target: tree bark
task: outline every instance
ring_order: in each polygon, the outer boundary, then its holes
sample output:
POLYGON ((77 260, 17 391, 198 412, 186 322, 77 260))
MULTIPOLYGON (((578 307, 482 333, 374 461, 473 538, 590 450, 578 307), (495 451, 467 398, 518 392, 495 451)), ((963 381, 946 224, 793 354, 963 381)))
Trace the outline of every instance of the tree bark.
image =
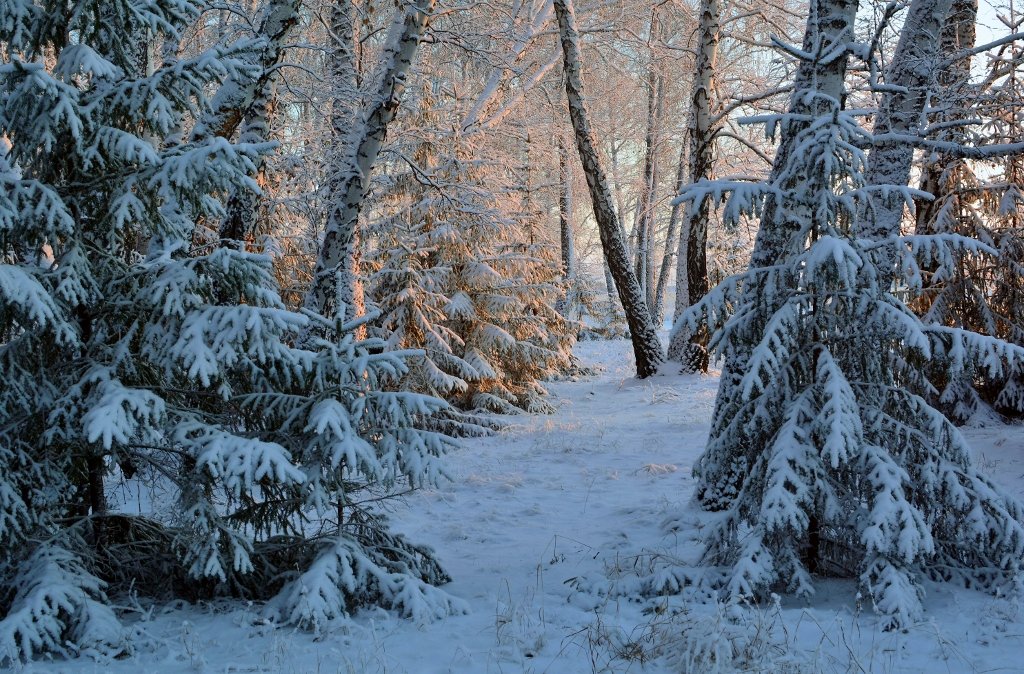
MULTIPOLYGON (((769 183, 776 183, 786 166, 794 149, 796 137, 809 123, 801 119, 815 118, 829 108, 824 99, 843 101, 848 57, 832 58, 828 51, 838 45, 854 42, 854 20, 859 0, 813 0, 802 50, 817 56, 814 61, 803 61, 799 64, 788 111, 797 118, 781 124, 782 139, 774 160, 769 183), (813 91, 817 96, 808 96, 813 91)), ((774 198, 769 195, 763 208, 762 216, 751 259, 751 268, 765 267, 775 263, 783 251, 788 240, 799 228, 799 224, 788 220, 778 213, 774 198)))
MULTIPOLYGON (((942 27, 939 50, 943 65, 937 72, 937 86, 932 107, 940 110, 934 121, 944 123, 962 122, 967 115, 963 101, 970 83, 971 58, 950 59, 956 54, 975 47, 978 0, 953 0, 948 17, 942 27)), ((931 233, 941 207, 951 186, 948 179, 962 163, 964 159, 939 153, 934 161, 925 161, 921 171, 920 189, 932 195, 933 199, 916 199, 915 204, 916 223, 914 232, 921 234, 931 233)), ((943 141, 960 142, 964 139, 964 127, 952 126, 939 132, 938 139, 943 141)))
MULTIPOLYGON (((258 209, 263 195, 244 188, 233 190, 226 207, 226 214, 221 224, 219 234, 222 244, 243 246, 253 237, 258 209)), ((273 82, 269 80, 254 100, 244 122, 239 138, 239 143, 263 143, 270 139, 270 121, 273 105, 273 82)), ((255 174, 256 182, 263 190, 266 186, 265 171, 265 159, 261 156, 257 161, 255 174)))
MULTIPOLYGON (((388 126, 396 116, 415 54, 423 38, 434 8, 434 0, 418 0, 394 19, 383 57, 383 71, 376 94, 361 112, 350 136, 346 154, 339 162, 331 183, 328 219, 311 286, 305 298, 305 308, 323 315, 333 314, 343 303, 345 318, 357 316, 358 290, 357 263, 358 220, 369 186, 370 176, 386 136, 388 126)), ((343 52, 338 54, 339 58, 346 58, 343 52)))
POLYGON ((605 280, 606 290, 608 297, 610 314, 616 313, 617 293, 613 276, 606 257, 602 258, 605 280))
POLYGON ((568 280, 575 275, 575 260, 574 237, 572 218, 573 206, 572 181, 572 172, 568 149, 564 138, 559 137, 558 145, 559 149, 559 168, 560 184, 559 207, 560 237, 563 278, 568 280))
POLYGON ((654 242, 654 204, 656 197, 657 171, 656 158, 664 92, 663 79, 660 73, 654 46, 654 42, 660 31, 656 8, 652 13, 649 31, 649 60, 647 78, 648 104, 644 156, 644 167, 640 195, 638 199, 634 224, 636 232, 635 271, 652 318, 656 315, 655 302, 653 252, 654 242))
POLYGON ((622 231, 612 204, 612 198, 594 142, 594 137, 584 104, 585 98, 581 73, 581 58, 577 32, 571 0, 554 0, 554 9, 558 20, 563 51, 566 87, 570 115, 575 132, 579 154, 590 192, 603 250, 616 285, 630 331, 636 361, 637 377, 644 378, 655 374, 663 358, 661 346, 644 297, 636 277, 632 271, 622 231))
MULTIPOLYGON (((677 256, 680 216, 683 212, 685 206, 681 201, 673 204, 669 218, 665 241, 665 248, 659 272, 655 294, 655 304, 654 311, 656 324, 661 324, 664 317, 664 306, 667 289, 668 278, 672 268, 673 261, 677 256)), ((688 140, 684 139, 680 146, 680 150, 675 187, 675 194, 681 193, 687 183, 688 153, 688 140)), ((678 315, 673 313, 674 321, 678 319, 678 315)), ((670 344, 669 360, 672 360, 670 344)), ((677 283, 677 299, 679 289, 677 283)), ((676 303, 678 307, 678 298, 676 303)))

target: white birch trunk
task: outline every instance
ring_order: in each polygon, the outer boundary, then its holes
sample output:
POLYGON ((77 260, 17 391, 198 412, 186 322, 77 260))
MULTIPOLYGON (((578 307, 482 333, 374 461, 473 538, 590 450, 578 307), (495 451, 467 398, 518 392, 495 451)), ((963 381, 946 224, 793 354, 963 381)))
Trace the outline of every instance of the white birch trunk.
POLYGON ((654 267, 653 263, 654 247, 654 224, 653 215, 656 196, 657 172, 656 155, 663 102, 664 88, 662 78, 659 72, 653 45, 654 40, 659 31, 657 17, 655 13, 651 18, 650 33, 651 47, 649 51, 647 127, 645 137, 644 168, 640 195, 637 205, 635 223, 637 242, 635 253, 635 272, 644 294, 648 309, 653 318, 656 314, 655 308, 654 267))
MULTIPOLYGON (((844 94, 844 85, 848 59, 843 57, 801 63, 798 69, 788 111, 793 115, 816 117, 827 107, 821 102, 824 97, 841 101, 844 94), (816 92, 818 97, 808 97, 808 92, 816 92)), ((803 51, 823 57, 835 45, 854 42, 854 20, 859 0, 812 0, 803 51)), ((769 197, 764 207, 751 261, 751 268, 768 266, 777 260, 786 242, 798 228, 798 224, 780 219, 773 199, 769 197)), ((776 182, 787 164, 797 135, 807 122, 791 121, 782 127, 782 140, 775 157, 769 183, 776 182)))
POLYGON ((581 161, 590 191, 603 249, 623 306, 631 335, 638 377, 644 378, 655 374, 663 358, 659 340, 642 292, 632 271, 621 228, 612 204, 612 197, 602 168, 584 103, 585 99, 581 71, 581 55, 571 0, 554 0, 554 9, 558 20, 563 51, 567 98, 581 161))
POLYGON ((358 117, 349 138, 346 155, 339 161, 332 182, 325 236, 318 257, 311 286, 305 298, 305 308, 323 315, 333 315, 343 304, 345 318, 355 317, 357 310, 359 286, 356 269, 359 215, 369 187, 371 174, 386 136, 388 126, 396 116, 415 54, 423 38, 434 8, 434 0, 418 0, 396 16, 385 48, 379 88, 358 117))
MULTIPOLYGON (((700 332, 695 335, 686 330, 677 329, 682 313, 705 295, 709 288, 706 251, 708 226, 711 209, 711 198, 706 196, 698 202, 688 205, 685 210, 677 255, 676 282, 676 295, 673 318, 673 330, 668 349, 668 358, 681 363, 685 372, 707 370, 706 335, 700 332)), ((711 109, 718 50, 721 33, 721 0, 703 0, 701 5, 697 55, 688 121, 689 131, 689 183, 712 178, 716 154, 717 138, 721 122, 711 109)))
MULTIPOLYGON (((933 122, 952 124, 938 134, 938 140, 959 143, 964 140, 964 128, 953 124, 965 120, 969 103, 963 99, 970 94, 971 58, 953 59, 954 55, 974 47, 976 40, 976 27, 978 8, 978 0, 953 0, 949 16, 943 26, 940 38, 940 54, 943 65, 937 72, 937 82, 931 107, 939 110, 933 122)), ((919 199, 915 202, 916 220, 915 232, 919 234, 934 233, 933 227, 938 217, 938 210, 944 202, 944 198, 951 186, 947 177, 955 173, 956 169, 965 160, 939 152, 936 161, 926 161, 921 169, 920 189, 932 195, 933 200, 919 199)))
MULTIPOLYGON (((193 140, 206 133, 228 137, 233 134, 236 126, 235 115, 241 111, 240 143, 262 143, 270 140, 270 117, 272 106, 275 67, 282 57, 284 40, 298 21, 298 3, 291 0, 279 0, 268 4, 260 25, 260 35, 267 45, 258 60, 262 70, 252 82, 242 82, 231 80, 224 84, 215 99, 212 113, 199 124, 205 124, 205 131, 197 126, 198 130, 193 132, 193 140)), ((235 189, 229 197, 225 216, 220 225, 219 234, 222 244, 244 245, 253 236, 261 195, 246 189, 235 189)), ((254 176, 261 188, 265 187, 265 159, 259 157, 254 176)))
MULTIPOLYGON (((655 322, 660 325, 664 317, 664 307, 669 275, 672 269, 673 260, 677 258, 677 254, 680 217, 685 207, 682 202, 673 204, 669 218, 665 241, 665 247, 658 276, 655 294, 655 322)), ((681 142, 675 187, 675 194, 680 194, 686 185, 688 162, 688 138, 681 142)), ((674 322, 678 319, 678 314, 673 312, 674 322)), ((675 304, 678 308, 678 283, 677 286, 677 298, 675 304)), ((672 359, 670 343, 668 358, 672 359)))
POLYGON ((575 259, 574 236, 572 217, 573 211, 572 170, 568 148, 564 139, 560 137, 558 145, 559 149, 559 182, 560 186, 559 203, 560 238, 563 278, 569 281, 575 274, 575 259))
MULTIPOLYGON (((232 243, 241 247, 251 239, 255 232, 255 224, 262 195, 247 189, 237 189, 232 192, 226 207, 226 214, 221 224, 219 234, 222 245, 232 243)), ((263 143, 270 139, 270 121, 274 84, 269 80, 254 100, 245 118, 239 138, 239 143, 263 143)), ((256 182, 263 190, 266 186, 265 173, 265 159, 261 156, 257 162, 255 174, 256 182)))
MULTIPOLYGON (((873 134, 920 135, 923 124, 923 112, 930 92, 934 87, 942 26, 950 11, 951 0, 912 0, 901 32, 896 51, 886 73, 886 84, 895 88, 885 91, 875 120, 873 134)), ((869 206, 858 222, 858 234, 864 238, 880 239, 898 235, 906 202, 903 190, 909 184, 914 148, 908 143, 885 141, 875 144, 870 153, 865 178, 866 185, 895 187, 895 189, 872 193, 869 206)))

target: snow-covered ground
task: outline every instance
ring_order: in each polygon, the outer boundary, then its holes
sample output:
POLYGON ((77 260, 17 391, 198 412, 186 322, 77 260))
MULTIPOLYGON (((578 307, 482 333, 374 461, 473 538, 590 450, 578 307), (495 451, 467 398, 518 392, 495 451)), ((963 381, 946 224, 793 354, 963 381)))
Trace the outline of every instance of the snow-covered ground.
MULTIPOLYGON (((507 429, 495 437, 468 440, 448 461, 454 481, 442 489, 418 492, 393 505, 393 523, 415 541, 433 544, 454 580, 444 589, 468 603, 469 614, 420 625, 372 610, 319 635, 263 625, 258 607, 229 604, 155 607, 131 614, 138 652, 124 661, 34 663, 25 669, 35 672, 280 672, 430 674, 752 671, 832 672, 1024 672, 1024 613, 1020 599, 995 598, 948 586, 928 585, 927 620, 904 633, 882 632, 868 605, 859 608, 851 582, 822 580, 811 603, 782 596, 775 606, 746 607, 687 604, 677 597, 634 601, 599 591, 605 578, 618 577, 628 586, 630 575, 673 561, 695 562, 703 513, 691 507, 691 465, 703 448, 717 385, 716 377, 665 375, 641 382, 634 379, 629 342, 582 342, 576 352, 598 375, 550 385, 558 411, 549 417, 513 417, 507 429)), ((1024 498, 1024 428, 996 424, 967 430, 979 463, 999 481, 1024 498)))

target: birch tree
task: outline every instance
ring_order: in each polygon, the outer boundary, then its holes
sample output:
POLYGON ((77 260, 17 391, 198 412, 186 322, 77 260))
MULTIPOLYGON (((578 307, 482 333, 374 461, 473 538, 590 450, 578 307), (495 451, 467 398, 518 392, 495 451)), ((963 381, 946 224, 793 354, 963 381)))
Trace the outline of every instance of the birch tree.
POLYGON ((560 247, 563 276, 568 283, 576 274, 575 237, 573 223, 573 188, 571 159, 567 145, 564 139, 560 136, 558 141, 559 149, 559 219, 560 247))
MULTIPOLYGON (((707 249, 707 237, 712 200, 711 195, 705 195, 686 208, 682 221, 677 258, 676 291, 672 333, 668 350, 668 357, 681 363, 685 372, 707 371, 708 358, 705 347, 706 335, 690 335, 687 330, 675 329, 684 310, 700 300, 708 292, 707 249)), ((719 0, 702 0, 697 38, 697 53, 688 124, 689 162, 688 171, 689 183, 711 180, 715 159, 716 138, 720 119, 714 116, 716 61, 721 30, 721 6, 719 0)), ((682 204, 676 204, 672 217, 677 217, 682 204)))
MULTIPOLYGON (((678 263, 679 225, 685 206, 683 202, 673 200, 665 237, 665 248, 657 278, 654 298, 656 315, 655 320, 656 324, 661 325, 664 315, 664 307, 666 294, 674 262, 678 263)), ((674 194, 681 194, 687 184, 688 152, 688 134, 680 145, 680 150, 677 166, 674 194)), ((672 346, 670 342, 668 360, 678 360, 672 354, 672 346)), ((679 286, 677 279, 676 290, 678 299, 679 286)), ((677 318, 673 313, 673 324, 677 318)))
POLYGON ((647 96, 647 117, 644 141, 644 155, 643 170, 634 218, 634 227, 636 232, 635 273, 653 321, 659 312, 655 304, 654 260, 655 234, 654 230, 658 180, 657 154, 659 150, 665 91, 661 65, 656 49, 656 43, 661 37, 661 24, 655 7, 651 14, 648 30, 648 58, 646 82, 647 96))
MULTIPOLYGON (((969 99, 974 90, 970 85, 972 59, 962 53, 973 49, 976 40, 977 0, 953 0, 950 5, 950 14, 943 23, 939 40, 939 56, 932 95, 932 106, 936 111, 932 117, 943 129, 937 136, 939 140, 961 143, 966 139, 966 125, 970 111, 969 99)), ((949 178, 963 165, 963 159, 936 151, 922 167, 919 189, 930 198, 916 194, 914 209, 917 234, 931 231, 951 182, 949 178)))
POLYGON ((284 52, 285 40, 298 21, 301 0, 269 0, 257 33, 255 42, 256 54, 249 68, 243 68, 235 75, 226 80, 218 89, 209 108, 195 124, 191 136, 195 143, 210 137, 231 138, 239 128, 249 112, 260 113, 253 106, 254 101, 264 92, 276 73, 276 68, 284 52))
MULTIPOLYGON (((255 233, 257 212, 259 204, 259 194, 252 190, 236 190, 231 194, 226 207, 226 214, 220 225, 219 232, 220 239, 224 243, 232 242, 236 245, 245 243, 255 233)), ((268 82, 251 103, 239 135, 239 142, 256 145, 266 143, 270 140, 270 131, 274 106, 274 87, 272 82, 268 82)), ((266 188, 265 158, 261 156, 257 162, 252 176, 262 191, 266 188)))
POLYGON ((862 217, 860 229, 865 237, 879 239, 899 234, 905 204, 912 201, 907 189, 915 148, 907 142, 907 137, 921 136, 924 106, 934 88, 938 61, 940 36, 950 11, 951 0, 912 0, 892 59, 885 74, 886 90, 875 118, 873 134, 875 146, 871 150, 866 178, 868 186, 880 186, 868 204, 869 212, 862 217))
MULTIPOLYGON (((939 269, 927 269, 925 291, 916 306, 925 321, 941 324, 955 324, 1024 345, 1024 332, 1020 323, 1022 287, 1019 265, 1024 258, 1021 233, 1021 158, 1012 154, 983 161, 965 159, 958 148, 1010 143, 1021 136, 1019 117, 1013 111, 1021 107, 1021 83, 1012 62, 1020 60, 1020 47, 1010 43, 995 48, 988 60, 987 75, 974 82, 971 71, 972 56, 975 51, 977 4, 969 0, 955 0, 942 29, 935 90, 930 101, 929 126, 937 130, 928 136, 943 146, 924 154, 916 217, 917 234, 958 234, 990 244, 997 254, 959 254, 953 274, 943 275, 939 269)), ((1019 368, 994 376, 982 369, 953 374, 945 361, 931 360, 924 371, 929 382, 934 385, 936 405, 955 423, 966 423, 978 412, 987 413, 990 406, 1005 415, 1018 416, 1024 411, 1023 373, 1019 368)), ((1015 30, 1009 16, 1007 28, 1015 30)))
POLYGON ((581 58, 578 33, 571 0, 554 0, 554 10, 557 17, 564 56, 564 66, 568 104, 579 154, 590 192, 604 253, 624 310, 631 335, 638 377, 644 378, 655 374, 664 357, 645 297, 636 276, 632 271, 624 237, 595 145, 594 136, 586 110, 581 69, 581 58))
MULTIPOLYGON (((423 39, 434 8, 434 0, 417 0, 396 13, 383 54, 377 90, 358 114, 347 141, 347 153, 333 168, 332 188, 328 203, 329 213, 311 285, 305 300, 305 307, 319 313, 335 311, 343 305, 345 315, 350 318, 356 317, 358 283, 356 264, 359 217, 370 183, 370 176, 385 139, 389 124, 395 119, 418 47, 423 39)), ((334 54, 340 59, 345 59, 346 49, 342 47, 334 54)))

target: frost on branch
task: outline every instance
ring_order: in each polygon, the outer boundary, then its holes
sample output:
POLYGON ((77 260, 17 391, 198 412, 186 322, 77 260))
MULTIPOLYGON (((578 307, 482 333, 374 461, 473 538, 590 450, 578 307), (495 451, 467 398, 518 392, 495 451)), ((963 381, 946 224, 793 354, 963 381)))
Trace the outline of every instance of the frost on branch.
POLYGON ((466 613, 465 604, 435 587, 449 580, 443 570, 432 561, 430 551, 410 544, 403 537, 388 534, 375 546, 367 546, 354 539, 343 536, 325 541, 310 567, 289 583, 267 608, 276 619, 318 631, 359 605, 369 602, 398 611, 400 615, 421 622, 432 621, 453 614, 466 613))

